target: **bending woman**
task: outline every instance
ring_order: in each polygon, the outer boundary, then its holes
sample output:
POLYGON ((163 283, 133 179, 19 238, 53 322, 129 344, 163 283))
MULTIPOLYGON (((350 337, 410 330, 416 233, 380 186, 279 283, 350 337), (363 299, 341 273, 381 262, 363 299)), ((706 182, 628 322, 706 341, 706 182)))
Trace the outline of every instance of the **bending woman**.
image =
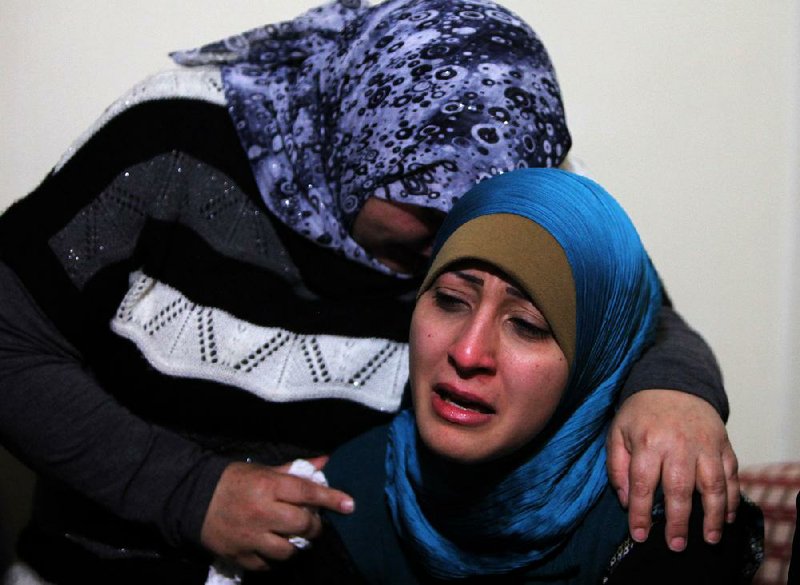
MULTIPOLYGON (((753 574, 763 531, 758 510, 748 504, 740 504, 739 518, 716 545, 702 543, 700 513, 694 516, 687 553, 671 553, 659 530, 643 545, 626 538, 626 515, 608 484, 605 439, 621 386, 633 363, 652 341, 662 293, 659 279, 628 217, 607 192, 588 179, 553 169, 528 169, 509 173, 477 185, 455 205, 438 234, 432 264, 420 289, 410 331, 410 379, 414 408, 401 412, 392 423, 350 443, 335 452, 325 472, 332 485, 355 495, 358 509, 353 516, 329 518, 354 563, 355 573, 371 583, 405 583, 501 576, 524 583, 620 583, 634 582, 745 583, 753 574)), ((652 513, 656 522, 663 521, 663 507, 657 504, 652 513)))

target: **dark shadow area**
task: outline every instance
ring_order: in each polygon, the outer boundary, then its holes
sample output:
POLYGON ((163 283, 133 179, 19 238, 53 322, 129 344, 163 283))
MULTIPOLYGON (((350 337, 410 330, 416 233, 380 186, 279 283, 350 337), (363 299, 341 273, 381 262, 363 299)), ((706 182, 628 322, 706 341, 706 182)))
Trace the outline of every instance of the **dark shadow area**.
POLYGON ((0 446, 0 579, 5 570, 14 559, 14 548, 17 535, 29 517, 34 483, 34 474, 7 451, 0 446))

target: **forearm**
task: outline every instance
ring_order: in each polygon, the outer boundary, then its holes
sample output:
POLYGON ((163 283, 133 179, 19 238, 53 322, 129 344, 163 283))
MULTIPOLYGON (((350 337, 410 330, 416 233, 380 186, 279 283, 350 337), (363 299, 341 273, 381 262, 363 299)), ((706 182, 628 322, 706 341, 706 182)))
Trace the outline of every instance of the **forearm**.
POLYGON ((198 542, 203 519, 215 485, 227 461, 204 451, 194 444, 160 427, 147 423, 126 409, 104 390, 81 362, 80 356, 38 308, 16 276, 4 265, 0 263, 0 391, 3 407, 0 411, 0 438, 6 446, 40 474, 60 481, 123 518, 156 525, 171 543, 198 542))
POLYGON ((717 411, 723 419, 727 420, 729 408, 720 370, 716 360, 710 348, 700 335, 695 331, 670 307, 665 306, 661 309, 655 342, 642 356, 633 367, 622 390, 619 400, 620 404, 635 393, 646 389, 666 389, 677 390, 698 396, 709 402, 717 411))

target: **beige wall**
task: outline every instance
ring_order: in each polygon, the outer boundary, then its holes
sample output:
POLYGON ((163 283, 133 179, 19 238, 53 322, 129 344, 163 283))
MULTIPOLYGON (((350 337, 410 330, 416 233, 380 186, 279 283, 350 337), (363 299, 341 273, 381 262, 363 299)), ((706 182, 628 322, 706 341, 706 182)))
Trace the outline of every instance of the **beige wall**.
MULTIPOLYGON (((792 423, 800 409, 800 395, 794 381, 800 378, 800 316, 791 302, 800 293, 797 258, 800 133, 800 3, 792 0, 673 0, 621 1, 509 0, 505 3, 538 29, 558 68, 575 142, 575 151, 634 217, 680 311, 708 337, 722 364, 733 409, 729 429, 743 464, 800 457, 800 428, 792 423)), ((0 209, 32 188, 71 142, 116 96, 145 75, 170 65, 165 55, 171 49, 191 47, 259 24, 290 17, 316 1, 197 0, 89 1, 2 0, 0 14, 0 209)))
MULTIPOLYGON (((540 2, 539 31, 553 53, 575 136, 575 151, 585 157, 599 180, 618 196, 634 218, 679 310, 707 337, 721 362, 732 406, 729 430, 742 464, 800 457, 800 438, 795 421, 800 408, 797 386, 800 315, 792 305, 799 292, 797 245, 800 186, 800 3, 793 1, 628 2, 602 1, 589 3, 540 2)), ((529 9, 531 22, 537 22, 533 9, 529 9)))

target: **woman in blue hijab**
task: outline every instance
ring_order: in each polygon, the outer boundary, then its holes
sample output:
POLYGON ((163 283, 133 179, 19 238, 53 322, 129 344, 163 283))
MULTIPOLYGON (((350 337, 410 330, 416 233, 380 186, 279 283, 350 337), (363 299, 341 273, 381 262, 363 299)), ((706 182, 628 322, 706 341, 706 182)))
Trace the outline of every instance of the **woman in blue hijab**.
MULTIPOLYGON (((559 170, 526 168, 480 183, 456 203, 437 236, 431 265, 418 294, 410 332, 410 381, 414 407, 400 413, 391 424, 335 451, 325 472, 332 485, 356 493, 357 509, 351 517, 330 517, 361 576, 369 583, 407 583, 487 577, 493 582, 560 583, 726 583, 747 582, 757 567, 763 533, 757 510, 743 503, 739 519, 716 546, 703 544, 695 522, 689 552, 672 554, 662 539, 639 546, 628 539, 625 513, 607 483, 605 439, 620 388, 631 367, 653 339, 662 295, 659 279, 628 216, 607 192, 590 180, 559 170), (381 535, 382 529, 395 532, 396 542, 381 535)), ((654 517, 663 517, 663 507, 655 508, 654 517)))

